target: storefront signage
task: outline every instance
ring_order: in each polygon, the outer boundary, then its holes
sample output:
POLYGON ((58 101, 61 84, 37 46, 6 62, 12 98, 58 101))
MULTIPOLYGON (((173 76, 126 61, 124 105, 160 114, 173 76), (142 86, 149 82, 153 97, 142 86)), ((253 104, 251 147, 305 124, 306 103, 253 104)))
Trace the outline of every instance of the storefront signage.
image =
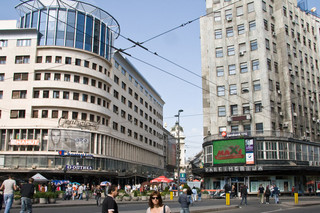
POLYGON ((58 126, 60 127, 69 128, 78 128, 82 129, 97 130, 99 128, 99 124, 98 122, 94 122, 86 120, 78 120, 72 119, 72 120, 60 118, 58 122, 58 126))
POLYGON ((205 172, 207 173, 222 172, 234 172, 255 171, 263 171, 263 167, 261 166, 226 166, 224 167, 209 167, 205 168, 205 172))
POLYGON ((10 140, 10 145, 19 145, 34 146, 39 146, 40 141, 39 140, 29 139, 17 139, 15 140, 10 140))
POLYGON ((231 133, 227 133, 227 137, 238 137, 245 136, 249 136, 248 132, 229 132, 231 133))
POLYGON ((63 150, 61 150, 57 152, 59 153, 58 154, 61 156, 69 156, 74 157, 87 158, 91 158, 91 160, 94 156, 90 154, 84 153, 71 153, 67 151, 63 150))
POLYGON ((66 165, 66 169, 69 170, 93 170, 93 167, 91 166, 87 166, 73 165, 66 165))

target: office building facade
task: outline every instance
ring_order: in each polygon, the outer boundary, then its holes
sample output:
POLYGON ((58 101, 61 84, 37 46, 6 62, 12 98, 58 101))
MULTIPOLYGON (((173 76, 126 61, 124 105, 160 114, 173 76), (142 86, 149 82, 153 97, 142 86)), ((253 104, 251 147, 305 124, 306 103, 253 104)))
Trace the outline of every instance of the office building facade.
POLYGON ((204 131, 205 138, 203 143, 204 155, 204 167, 203 172, 206 188, 221 189, 227 183, 235 185, 238 191, 243 184, 249 185, 249 193, 257 193, 259 184, 268 185, 277 184, 282 192, 290 192, 293 186, 302 192, 310 187, 315 191, 320 192, 319 184, 320 158, 320 137, 319 90, 320 86, 319 63, 319 18, 316 14, 305 9, 301 9, 301 2, 290 0, 277 1, 251 0, 238 1, 228 0, 206 0, 207 15, 200 20, 202 60, 204 131))

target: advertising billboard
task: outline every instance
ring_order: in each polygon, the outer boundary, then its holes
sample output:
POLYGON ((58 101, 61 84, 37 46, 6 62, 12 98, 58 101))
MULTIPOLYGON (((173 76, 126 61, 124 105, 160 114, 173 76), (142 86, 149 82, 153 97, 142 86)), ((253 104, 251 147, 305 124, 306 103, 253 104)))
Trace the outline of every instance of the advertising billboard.
POLYGON ((81 131, 68 130, 60 129, 51 129, 49 132, 49 150, 57 150, 55 151, 61 150, 65 150, 71 152, 73 152, 71 151, 83 153, 84 152, 89 152, 90 140, 90 133, 81 131))
POLYGON ((213 160, 213 164, 245 164, 246 162, 245 140, 243 139, 233 139, 229 140, 213 141, 213 156, 214 156, 213 160))

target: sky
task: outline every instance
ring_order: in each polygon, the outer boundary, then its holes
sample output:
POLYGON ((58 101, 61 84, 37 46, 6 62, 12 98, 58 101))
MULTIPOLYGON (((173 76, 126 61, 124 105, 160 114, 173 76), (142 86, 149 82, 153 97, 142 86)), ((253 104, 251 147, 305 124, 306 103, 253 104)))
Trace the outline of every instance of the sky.
MULTIPOLYGON (((124 49, 133 45, 125 37, 137 42, 142 42, 179 26, 190 21, 195 20, 191 23, 158 37, 143 44, 149 50, 180 66, 177 66, 167 61, 153 55, 141 48, 137 47, 128 50, 127 53, 140 60, 128 57, 131 62, 160 95, 165 102, 163 113, 164 123, 169 131, 173 127, 177 119, 175 116, 181 108, 183 111, 180 117, 180 124, 184 129, 186 148, 186 156, 191 157, 198 153, 202 150, 203 133, 202 129, 203 125, 201 78, 201 65, 200 34, 199 17, 205 15, 205 0, 81 0, 99 7, 113 16, 119 22, 121 35, 115 42, 115 47, 124 49), (186 80, 184 81, 164 73, 167 72, 186 80), (142 61, 150 63, 153 67, 141 62, 142 61), (184 82, 187 81, 197 86, 184 82), (196 74, 190 74, 192 72, 196 74)), ((20 0, 1 0, 1 5, 2 9, 0 15, 0 20, 18 19, 20 17, 14 7, 20 3, 20 0)), ((320 14, 320 0, 308 0, 308 8, 317 7, 320 14)))
MULTIPOLYGON (((174 115, 178 114, 178 110, 182 109, 183 111, 180 115, 180 124, 184 129, 186 148, 186 156, 191 157, 198 153, 202 150, 202 143, 203 139, 202 128, 202 101, 201 78, 196 76, 201 76, 200 28, 198 18, 205 14, 205 0, 95 0, 81 0, 99 7, 113 16, 119 22, 121 35, 115 42, 115 47, 124 49, 133 45, 122 37, 129 38, 134 41, 138 42, 142 42, 162 33, 177 27, 192 20, 197 19, 193 22, 143 44, 152 52, 155 52, 161 56, 179 65, 181 68, 155 56, 141 48, 136 47, 127 51, 131 55, 154 66, 154 67, 149 66, 133 58, 127 57, 131 62, 160 95, 165 102, 163 111, 164 125, 167 124, 166 129, 170 130, 174 126, 177 119, 174 115), (167 72, 184 79, 198 87, 193 86, 179 79, 165 73, 167 72), (191 74, 185 70, 191 71, 197 75, 191 74), (158 68, 166 72, 160 71, 158 68)), ((17 20, 19 16, 18 12, 13 8, 21 2, 20 0, 1 0, 1 8, 6 8, 1 10, 0 16, 0 20, 17 20)))

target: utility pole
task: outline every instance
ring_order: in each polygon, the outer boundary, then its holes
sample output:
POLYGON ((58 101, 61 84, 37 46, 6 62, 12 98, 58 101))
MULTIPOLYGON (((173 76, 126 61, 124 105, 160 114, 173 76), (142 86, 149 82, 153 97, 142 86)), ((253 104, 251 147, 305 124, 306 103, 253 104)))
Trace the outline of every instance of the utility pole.
POLYGON ((181 108, 178 112, 178 113, 179 114, 174 116, 178 118, 178 123, 177 121, 178 127, 178 137, 177 154, 177 167, 178 179, 177 183, 178 187, 177 186, 178 196, 180 195, 180 160, 181 162, 180 156, 181 152, 180 147, 180 113, 184 111, 181 108))

